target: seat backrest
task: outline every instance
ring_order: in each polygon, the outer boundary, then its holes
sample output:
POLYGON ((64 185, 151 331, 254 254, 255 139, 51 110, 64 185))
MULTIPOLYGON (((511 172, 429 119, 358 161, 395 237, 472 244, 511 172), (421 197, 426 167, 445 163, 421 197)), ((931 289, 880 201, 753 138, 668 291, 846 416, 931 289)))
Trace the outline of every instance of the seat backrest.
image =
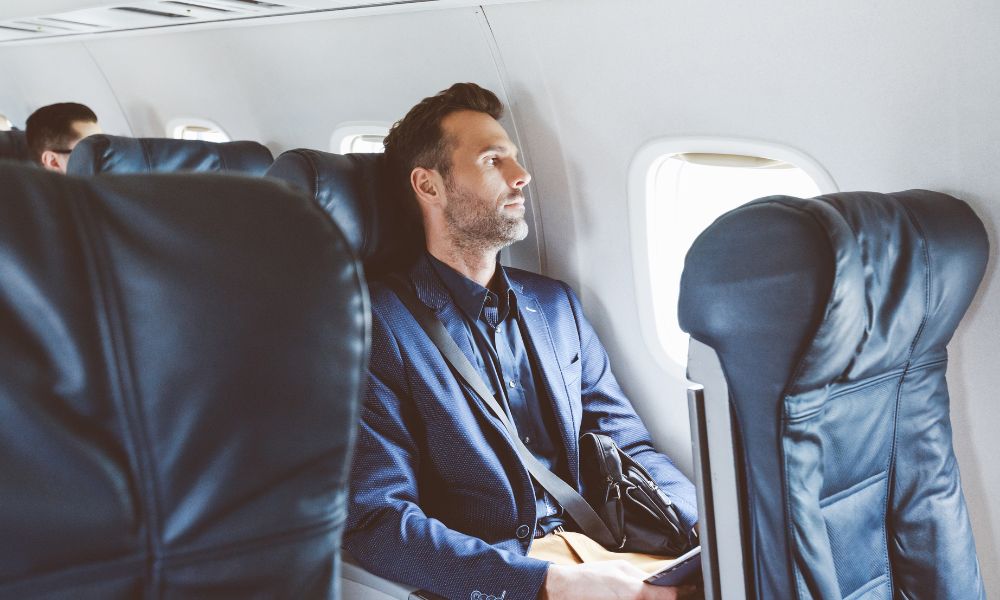
POLYGON ((346 514, 345 491, 358 400, 366 368, 369 320, 366 287, 358 263, 333 221, 309 199, 269 180, 213 175, 144 175, 79 179, 0 163, 0 275, 0 490, 0 597, 157 598, 337 598, 340 535, 346 514))
POLYGON ((163 138, 135 138, 100 134, 81 139, 70 156, 67 167, 67 173, 73 175, 93 175, 101 173, 143 173, 188 171, 199 172, 214 172, 221 171, 255 175, 262 175, 272 163, 272 154, 264 145, 253 141, 243 141, 220 143, 196 140, 186 140, 163 138))
POLYGON ((681 284, 679 316, 682 329, 717 352, 728 384, 736 431, 735 441, 750 598, 985 598, 951 438, 946 372, 946 347, 982 279, 989 247, 982 223, 965 203, 940 193, 916 190, 892 194, 839 193, 806 200, 779 196, 761 199, 725 214, 700 235, 688 253, 681 284))
POLYGON ((267 176, 283 180, 316 200, 333 218, 344 232, 354 250, 362 260, 369 279, 377 278, 386 273, 405 268, 423 251, 423 233, 419 218, 407 210, 403 203, 408 200, 393 188, 383 154, 365 153, 341 155, 306 149, 297 149, 282 153, 267 172, 267 176))
POLYGON ((9 131, 0 131, 0 160, 31 161, 31 158, 28 149, 26 136, 24 131, 14 129, 9 131))

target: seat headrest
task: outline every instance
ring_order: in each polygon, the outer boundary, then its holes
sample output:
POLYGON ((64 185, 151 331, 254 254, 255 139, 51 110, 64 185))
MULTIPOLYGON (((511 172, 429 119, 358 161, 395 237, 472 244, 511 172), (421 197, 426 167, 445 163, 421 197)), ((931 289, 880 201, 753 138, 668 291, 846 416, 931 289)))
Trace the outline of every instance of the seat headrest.
POLYGON ((758 347, 777 347, 789 379, 794 362, 797 371, 788 391, 813 388, 833 380, 848 381, 866 378, 877 372, 903 367, 907 361, 945 347, 963 316, 984 273, 989 246, 983 225, 966 203, 944 194, 921 190, 887 194, 860 192, 831 194, 810 199, 776 196, 757 200, 725 214, 698 237, 688 254, 682 279, 679 315, 682 328, 708 345, 741 343, 758 347))
POLYGON ((4 476, 0 532, 0 597, 132 597, 146 595, 210 598, 227 589, 264 596, 336 598, 338 549, 346 510, 346 481, 358 399, 367 372, 368 298, 360 266, 334 222, 311 200, 274 181, 212 174, 171 174, 76 178, 0 163, 0 272, 0 472, 4 476))
POLYGON ((267 172, 267 176, 281 179, 315 199, 335 220, 364 264, 367 276, 371 279, 392 271, 407 268, 423 250, 423 227, 402 202, 410 201, 395 190, 384 155, 377 153, 364 153, 341 155, 306 149, 297 149, 282 153, 267 172))
POLYGON ((8 131, 0 131, 0 160, 30 161, 32 160, 29 154, 25 132, 20 130, 12 130, 8 131))
POLYGON ((183 140, 164 138, 135 138, 100 134, 83 138, 71 153, 66 172, 72 175, 93 175, 101 173, 143 173, 187 171, 204 172, 226 171, 251 175, 262 175, 270 165, 273 158, 271 152, 259 142, 245 141, 219 143, 195 140, 183 140))

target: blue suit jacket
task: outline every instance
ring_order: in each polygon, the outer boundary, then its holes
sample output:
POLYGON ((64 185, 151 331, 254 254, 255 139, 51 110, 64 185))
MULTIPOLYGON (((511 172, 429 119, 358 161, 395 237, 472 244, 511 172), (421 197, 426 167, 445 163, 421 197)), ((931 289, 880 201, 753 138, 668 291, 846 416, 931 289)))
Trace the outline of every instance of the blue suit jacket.
MULTIPOLYGON (((377 283, 372 290, 373 332, 370 374, 353 463, 350 510, 343 545, 370 572, 454 599, 472 598, 477 593, 513 600, 535 600, 545 578, 548 563, 526 557, 535 527, 535 504, 532 484, 502 426, 480 399, 453 375, 441 354, 392 291, 377 283)), ((675 502, 688 527, 696 520, 695 489, 665 456, 654 451, 648 434, 615 380, 605 350, 582 312, 579 300, 566 284, 525 271, 506 269, 519 299, 519 316, 525 324, 540 367, 547 395, 552 400, 573 483, 578 481, 578 437, 589 430, 611 436, 622 449, 640 461, 675 502)), ((432 309, 473 364, 483 369, 460 311, 424 256, 409 273, 419 299, 432 309)))

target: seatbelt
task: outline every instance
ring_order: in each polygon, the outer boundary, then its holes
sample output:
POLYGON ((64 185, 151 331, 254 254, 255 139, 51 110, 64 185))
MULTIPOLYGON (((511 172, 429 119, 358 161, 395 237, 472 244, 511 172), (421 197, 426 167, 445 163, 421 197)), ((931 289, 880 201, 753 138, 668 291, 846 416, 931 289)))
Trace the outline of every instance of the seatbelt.
POLYGON ((441 322, 431 310, 418 299, 409 282, 397 273, 388 277, 387 283, 395 292, 460 378, 470 386, 502 423, 513 443, 513 447, 531 476, 565 509, 587 536, 609 549, 618 547, 609 529, 586 500, 563 480, 549 470, 523 445, 514 425, 488 389, 482 379, 441 322))

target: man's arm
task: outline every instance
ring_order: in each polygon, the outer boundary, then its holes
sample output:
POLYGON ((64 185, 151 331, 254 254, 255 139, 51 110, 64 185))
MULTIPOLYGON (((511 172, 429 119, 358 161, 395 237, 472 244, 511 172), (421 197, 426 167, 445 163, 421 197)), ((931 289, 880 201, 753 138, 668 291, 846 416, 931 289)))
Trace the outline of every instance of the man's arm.
POLYGON ((474 592, 500 597, 506 591, 505 600, 534 600, 542 587, 549 564, 495 547, 478 538, 450 529, 439 520, 427 517, 420 508, 417 474, 421 449, 427 446, 413 436, 422 429, 415 423, 419 417, 411 400, 407 398, 402 359, 398 345, 376 313, 373 317, 372 355, 369 380, 361 415, 352 469, 349 513, 343 546, 368 570, 380 576, 424 589, 449 598, 471 598, 474 592))
POLYGON ((595 331, 584 315, 579 299, 568 285, 563 284, 575 317, 581 345, 581 394, 583 411, 580 434, 590 432, 599 433, 610 436, 621 449, 640 462, 674 503, 686 528, 690 529, 697 522, 697 504, 695 488, 684 474, 680 472, 666 456, 655 451, 649 433, 625 396, 612 372, 608 356, 595 331))

